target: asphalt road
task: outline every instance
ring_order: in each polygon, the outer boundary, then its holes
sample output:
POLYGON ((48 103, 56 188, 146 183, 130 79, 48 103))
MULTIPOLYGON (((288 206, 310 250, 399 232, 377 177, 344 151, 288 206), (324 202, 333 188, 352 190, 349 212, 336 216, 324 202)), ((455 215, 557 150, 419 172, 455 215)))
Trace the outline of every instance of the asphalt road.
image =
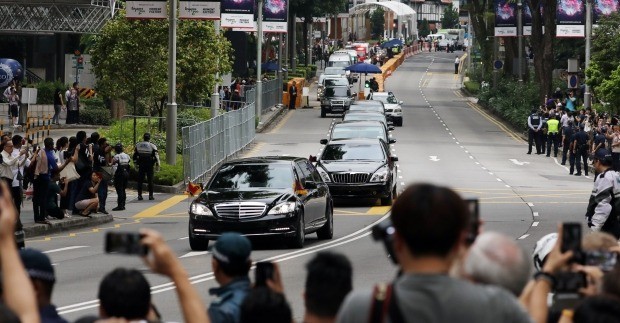
MULTIPOLYGON (((423 53, 410 58, 387 80, 386 87, 404 102, 404 126, 392 131, 398 142, 392 147, 399 158, 399 190, 414 182, 429 182, 456 188, 463 196, 480 198, 484 229, 501 231, 515 238, 528 250, 532 250, 536 240, 545 234, 554 231, 559 221, 582 221, 592 183, 592 178, 569 176, 568 171, 551 158, 526 154, 527 144, 457 92, 459 81, 453 73, 454 54, 438 53, 423 53)), ((161 231, 190 274, 206 303, 212 301, 207 289, 217 286, 211 273, 210 256, 205 252, 191 252, 187 239, 187 201, 178 196, 158 195, 156 202, 138 201, 128 204, 127 216, 101 228, 87 229, 27 241, 28 245, 48 252, 55 266, 58 278, 53 300, 64 317, 71 320, 89 314, 97 314, 96 298, 99 281, 106 273, 119 266, 146 269, 139 258, 103 254, 103 233, 108 230, 135 230, 144 226, 161 231)), ((287 296, 293 308, 295 320, 300 321, 303 314, 302 297, 306 263, 317 251, 330 250, 345 253, 354 265, 354 288, 369 288, 374 282, 391 280, 396 271, 386 257, 381 245, 372 241, 368 228, 386 217, 389 208, 378 206, 372 201, 339 202, 335 209, 335 233, 332 241, 318 241, 313 234, 307 237, 305 249, 298 250, 285 249, 277 242, 260 242, 255 244, 252 260, 274 260, 280 264, 287 296)), ((246 155, 296 155, 303 156, 316 155, 321 148, 319 140, 326 137, 331 118, 321 119, 319 109, 300 109, 290 112, 270 131, 257 135, 256 144, 246 155)), ((166 279, 144 271, 153 289, 154 301, 163 314, 165 320, 182 321, 174 292, 166 279)))

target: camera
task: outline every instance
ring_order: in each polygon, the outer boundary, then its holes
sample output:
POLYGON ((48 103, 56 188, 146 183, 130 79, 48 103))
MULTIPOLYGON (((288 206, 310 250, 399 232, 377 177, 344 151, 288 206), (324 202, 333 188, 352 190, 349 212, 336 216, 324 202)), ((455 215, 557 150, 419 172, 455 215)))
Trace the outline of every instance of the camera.
POLYGON ((387 219, 376 225, 372 228, 372 234, 373 240, 378 241, 382 241, 390 259, 391 259, 392 263, 397 264, 397 260, 394 253, 393 246, 393 237, 395 230, 391 220, 387 219))
POLYGON ((584 273, 580 272, 560 272, 555 275, 556 281, 554 289, 556 293, 561 294, 569 294, 578 293, 579 289, 583 288, 587 286, 586 277, 584 273))
POLYGON ((105 238, 105 253, 115 253, 131 255, 136 255, 143 256, 147 255, 148 251, 147 247, 141 244, 142 235, 136 232, 107 232, 105 238))
POLYGON ((255 270, 255 287, 267 286, 267 280, 274 280, 274 267, 273 263, 268 261, 263 262, 257 262, 255 270))

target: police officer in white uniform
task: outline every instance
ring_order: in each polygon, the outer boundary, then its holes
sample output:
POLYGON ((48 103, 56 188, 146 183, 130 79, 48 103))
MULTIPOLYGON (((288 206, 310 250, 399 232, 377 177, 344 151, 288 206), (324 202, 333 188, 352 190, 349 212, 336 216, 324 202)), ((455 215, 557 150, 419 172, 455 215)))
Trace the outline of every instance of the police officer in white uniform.
POLYGON ((532 147, 535 143, 536 150, 536 154, 542 154, 541 144, 542 124, 543 124, 541 116, 538 114, 536 109, 533 109, 531 114, 528 118, 528 150, 527 154, 532 154, 532 147))
POLYGON ((138 166, 138 183, 137 187, 138 193, 138 200, 143 200, 142 193, 142 188, 145 175, 147 180, 149 195, 149 200, 154 200, 153 191, 153 182, 154 166, 159 164, 159 157, 157 147, 149 141, 151 137, 150 133, 145 133, 143 137, 144 140, 136 144, 133 156, 134 163, 138 166))

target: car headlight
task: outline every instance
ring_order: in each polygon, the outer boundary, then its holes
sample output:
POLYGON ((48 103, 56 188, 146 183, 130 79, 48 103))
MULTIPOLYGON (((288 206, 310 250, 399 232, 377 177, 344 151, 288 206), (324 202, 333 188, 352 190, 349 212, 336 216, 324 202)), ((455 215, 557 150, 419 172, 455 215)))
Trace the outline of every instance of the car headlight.
POLYGON ((331 182, 331 180, 329 174, 321 167, 316 167, 316 168, 324 182, 331 182))
POLYGON ((393 113, 402 113, 402 109, 400 108, 395 108, 393 111, 393 113))
POLYGON ((270 215, 279 215, 286 214, 294 212, 295 208, 295 202, 285 202, 278 204, 271 209, 268 213, 270 215))
POLYGON ((213 216, 213 214, 211 210, 206 206, 202 204, 198 203, 192 203, 190 209, 191 213, 197 215, 209 216, 213 216))
POLYGON ((371 182, 385 182, 388 180, 389 170, 387 166, 387 165, 378 169, 373 175, 370 181, 371 182))

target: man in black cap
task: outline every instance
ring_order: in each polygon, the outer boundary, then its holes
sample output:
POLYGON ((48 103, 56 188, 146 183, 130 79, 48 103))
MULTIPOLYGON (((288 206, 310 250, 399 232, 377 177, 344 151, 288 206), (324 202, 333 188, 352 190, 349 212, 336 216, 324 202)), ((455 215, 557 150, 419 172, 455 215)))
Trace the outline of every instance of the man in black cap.
POLYGON ((592 164, 595 170, 599 174, 596 178, 585 216, 587 221, 588 227, 593 231, 601 231, 609 233, 613 235, 618 239, 620 238, 620 223, 618 219, 620 212, 620 199, 613 197, 620 193, 620 185, 618 183, 619 174, 612 169, 612 157, 610 152, 604 148, 600 148, 595 153, 592 160, 592 164))
POLYGON ((59 316, 55 306, 50 302, 55 281, 55 274, 54 269, 48 256, 36 249, 20 249, 19 254, 26 271, 29 276, 35 291, 37 303, 42 323, 66 323, 66 320, 59 316))
POLYGON ((581 176, 581 162, 583 159, 583 164, 584 168, 585 176, 588 176, 588 157, 589 149, 588 145, 589 137, 585 130, 585 124, 581 123, 579 126, 579 131, 575 134, 573 147, 575 156, 575 160, 577 173, 573 174, 576 176, 581 176))
POLYGON ((212 250, 212 266, 215 278, 220 287, 210 289, 209 294, 217 297, 211 304, 208 310, 209 317, 213 323, 225 323, 223 322, 238 323, 240 320, 240 309, 244 299, 250 290, 250 281, 248 275, 251 265, 251 261, 250 256, 252 247, 250 241, 245 237, 237 233, 225 233, 217 239, 212 250))
POLYGON ((138 183, 137 187, 138 193, 138 200, 143 200, 142 193, 144 178, 146 175, 149 194, 149 200, 154 200, 153 191, 153 184, 154 166, 159 164, 159 157, 157 148, 154 144, 150 142, 151 137, 150 133, 146 133, 142 136, 144 140, 136 144, 133 157, 134 162, 138 167, 138 183))

